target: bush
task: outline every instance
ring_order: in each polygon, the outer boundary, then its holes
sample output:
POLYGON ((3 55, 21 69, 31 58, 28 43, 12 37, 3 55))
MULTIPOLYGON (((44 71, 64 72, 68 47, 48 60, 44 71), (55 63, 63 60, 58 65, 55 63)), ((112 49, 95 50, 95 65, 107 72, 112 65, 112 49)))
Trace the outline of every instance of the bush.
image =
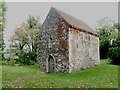
POLYGON ((20 54, 18 61, 22 64, 25 65, 33 65, 35 61, 34 62, 34 57, 32 53, 28 52, 29 53, 23 52, 20 54))
POLYGON ((2 65, 8 65, 15 66, 15 64, 16 60, 12 59, 8 60, 4 60, 2 61, 2 65))
POLYGON ((118 47, 113 47, 109 49, 108 56, 110 59, 110 63, 117 65, 120 65, 120 48, 118 47))
POLYGON ((2 60, 2 65, 8 65, 8 61, 6 60, 2 60))
POLYGON ((9 59, 11 60, 7 63, 10 64, 8 65, 15 66, 15 64, 16 60, 12 59, 9 59))

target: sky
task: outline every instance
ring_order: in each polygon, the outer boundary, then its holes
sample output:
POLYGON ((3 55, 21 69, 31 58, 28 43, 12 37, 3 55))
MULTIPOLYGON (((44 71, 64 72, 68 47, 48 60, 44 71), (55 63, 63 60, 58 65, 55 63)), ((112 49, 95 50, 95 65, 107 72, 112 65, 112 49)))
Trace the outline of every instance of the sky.
POLYGON ((118 19, 118 3, 116 2, 7 2, 6 5, 7 5, 6 22, 6 27, 4 33, 4 37, 6 46, 7 49, 10 44, 10 42, 8 41, 13 34, 15 30, 15 28, 21 25, 23 21, 24 22, 25 22, 29 15, 38 16, 39 16, 41 24, 43 23, 51 7, 54 7, 79 19, 83 21, 89 25, 89 26, 95 30, 95 28, 97 25, 97 21, 105 17, 107 17, 112 20, 115 21, 119 20, 118 19))

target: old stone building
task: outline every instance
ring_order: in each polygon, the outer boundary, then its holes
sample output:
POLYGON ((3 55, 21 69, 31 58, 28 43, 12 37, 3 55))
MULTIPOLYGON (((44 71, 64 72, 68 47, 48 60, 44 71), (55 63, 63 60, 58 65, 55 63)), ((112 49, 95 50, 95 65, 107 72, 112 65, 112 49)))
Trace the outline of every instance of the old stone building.
POLYGON ((42 26, 38 36, 38 58, 39 66, 41 70, 46 72, 63 73, 72 73, 72 72, 84 69, 90 68, 96 66, 100 64, 99 55, 99 35, 86 24, 84 22, 77 19, 59 10, 52 7, 49 12, 42 26))

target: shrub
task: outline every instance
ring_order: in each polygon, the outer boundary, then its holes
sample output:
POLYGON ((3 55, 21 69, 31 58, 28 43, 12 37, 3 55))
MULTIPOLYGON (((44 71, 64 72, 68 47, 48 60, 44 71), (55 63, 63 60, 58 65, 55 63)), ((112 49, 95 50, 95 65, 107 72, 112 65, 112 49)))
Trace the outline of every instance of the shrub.
POLYGON ((8 65, 8 61, 6 60, 2 60, 2 65, 8 65))
POLYGON ((33 65, 34 63, 34 55, 33 57, 32 53, 28 52, 29 53, 23 52, 22 52, 19 57, 19 59, 18 59, 21 64, 26 65, 33 65))
POLYGON ((118 47, 113 47, 109 49, 108 56, 110 59, 110 63, 117 65, 120 65, 120 48, 118 47))
POLYGON ((11 60, 7 63, 10 64, 8 65, 15 66, 15 64, 16 60, 12 59, 9 59, 11 60))
POLYGON ((8 60, 4 60, 2 61, 2 65, 8 65, 15 66, 15 64, 16 60, 12 59, 8 60))

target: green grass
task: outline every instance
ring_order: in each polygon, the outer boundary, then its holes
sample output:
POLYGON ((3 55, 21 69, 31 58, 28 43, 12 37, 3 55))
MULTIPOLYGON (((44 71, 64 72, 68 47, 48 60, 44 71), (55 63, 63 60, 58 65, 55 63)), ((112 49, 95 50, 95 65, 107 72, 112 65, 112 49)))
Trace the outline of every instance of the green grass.
POLYGON ((45 73, 39 70, 36 65, 30 66, 2 66, 2 87, 5 88, 118 88, 118 66, 114 65, 107 64, 107 60, 101 60, 101 64, 100 66, 85 70, 76 72, 71 74, 51 74, 45 73))

